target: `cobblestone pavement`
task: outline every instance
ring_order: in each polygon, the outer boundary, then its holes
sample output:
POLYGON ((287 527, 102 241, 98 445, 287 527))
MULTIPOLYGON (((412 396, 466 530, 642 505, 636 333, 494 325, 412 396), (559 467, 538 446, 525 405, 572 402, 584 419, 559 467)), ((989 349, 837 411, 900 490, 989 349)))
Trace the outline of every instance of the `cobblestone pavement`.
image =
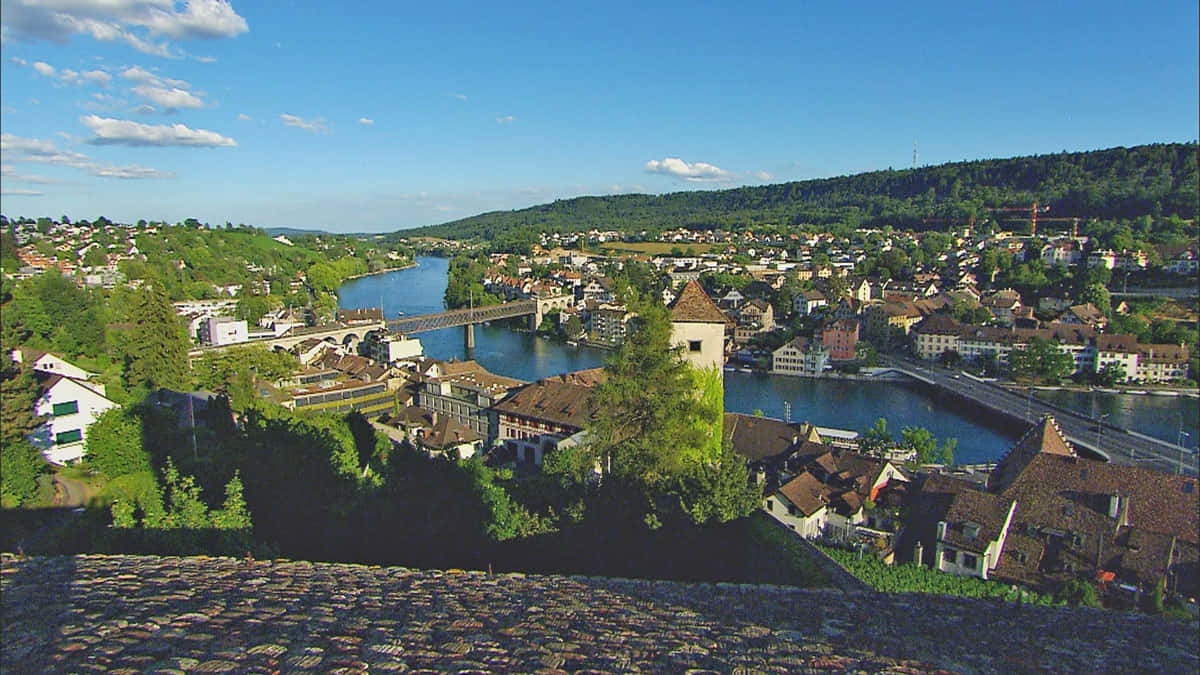
POLYGON ((222 672, 559 672, 782 673, 829 672, 1198 672, 1196 625, 1137 615, 1031 607, 932 596, 857 594, 760 586, 715 585, 565 577, 426 571, 333 564, 192 557, 87 556, 20 559, 5 553, 0 570, 3 611, 3 672, 217 673, 222 672))

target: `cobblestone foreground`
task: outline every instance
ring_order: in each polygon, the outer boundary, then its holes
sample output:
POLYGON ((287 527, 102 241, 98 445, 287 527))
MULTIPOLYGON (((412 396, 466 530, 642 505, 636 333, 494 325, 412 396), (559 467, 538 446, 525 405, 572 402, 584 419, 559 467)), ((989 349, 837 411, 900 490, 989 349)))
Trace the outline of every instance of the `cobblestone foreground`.
POLYGON ((0 571, 3 606, 3 672, 575 672, 892 672, 1198 672, 1196 626, 1138 615, 1031 607, 932 596, 859 594, 766 587, 411 570, 350 565, 192 557, 87 556, 20 559, 5 553, 0 571))

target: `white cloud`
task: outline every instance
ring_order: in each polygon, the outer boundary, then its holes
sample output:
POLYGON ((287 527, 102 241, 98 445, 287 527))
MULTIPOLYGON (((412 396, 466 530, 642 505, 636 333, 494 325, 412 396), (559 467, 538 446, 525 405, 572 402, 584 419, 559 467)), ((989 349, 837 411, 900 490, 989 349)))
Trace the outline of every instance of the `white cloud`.
POLYGON ((45 77, 54 77, 56 73, 56 69, 48 64, 40 61, 37 61, 32 64, 33 69, 39 74, 45 77))
POLYGON ((109 73, 99 70, 93 70, 91 71, 85 71, 79 75, 84 79, 100 86, 105 86, 113 79, 109 73))
POLYGON ((374 125, 374 120, 369 118, 362 117, 357 121, 363 125, 374 125))
POLYGON ((650 173, 657 173, 682 178, 688 181, 697 182, 720 182, 733 180, 737 175, 710 164, 699 162, 690 164, 681 159, 668 157, 663 160, 651 160, 646 163, 645 170, 650 173))
POLYGON ((28 64, 25 60, 18 57, 11 57, 9 61, 15 64, 21 66, 25 66, 28 64))
POLYGON ((44 40, 64 45, 73 35, 89 35, 98 41, 121 41, 142 52, 159 56, 177 57, 182 54, 165 42, 150 41, 161 36, 179 40, 231 38, 249 31, 247 23, 226 0, 187 0, 179 10, 175 0, 104 0, 96 2, 77 0, 5 0, 2 31, 6 39, 44 40))
POLYGON ((254 118, 244 113, 240 113, 237 117, 238 120, 246 121, 250 121, 254 118))
POLYGON ((156 108, 154 106, 143 104, 131 110, 133 113, 141 115, 151 115, 157 112, 156 108))
POLYGON ((44 192, 36 190, 24 189, 6 189, 0 189, 0 195, 17 196, 43 196, 44 192))
POLYGON ((468 99, 467 95, 460 93, 455 93, 451 95, 453 96, 453 97, 463 101, 469 100, 468 99))
POLYGON ((509 116, 497 117, 495 121, 499 124, 506 124, 513 123, 516 119, 513 115, 507 115, 509 116))
POLYGON ((192 93, 183 89, 174 87, 170 88, 147 84, 134 86, 130 91, 142 98, 170 110, 183 108, 194 109, 205 107, 203 101, 192 93))
POLYGON ((327 133, 326 119, 320 117, 307 120, 291 114, 281 114, 280 118, 286 126, 298 128, 310 131, 316 133, 327 133))
POLYGON ((193 56, 192 58, 197 61, 201 63, 214 63, 218 60, 214 57, 202 56, 193 56))
POLYGON ((170 87, 184 89, 190 88, 190 85, 185 81, 163 77, 157 74, 135 65, 127 68, 119 74, 122 78, 149 85, 161 87, 170 87))
POLYGON ((33 184, 55 184, 62 183, 63 181, 45 176, 33 174, 25 174, 17 171, 15 167, 11 165, 2 165, 0 168, 0 173, 6 181, 33 184))
POLYGON ((93 131, 94 137, 87 142, 98 145, 113 144, 136 146, 230 147, 238 145, 233 139, 208 130, 189 128, 182 124, 164 125, 148 125, 126 120, 104 118, 94 115, 80 117, 81 122, 93 131))
POLYGON ((99 162, 81 153, 60 149, 51 141, 18 137, 10 134, 0 134, 0 153, 9 161, 40 163, 77 169, 98 177, 131 179, 142 178, 173 178, 174 174, 136 165, 118 166, 99 162))
POLYGON ((765 171, 759 171, 753 175, 760 180, 767 181, 772 179, 773 177, 771 174, 765 171))

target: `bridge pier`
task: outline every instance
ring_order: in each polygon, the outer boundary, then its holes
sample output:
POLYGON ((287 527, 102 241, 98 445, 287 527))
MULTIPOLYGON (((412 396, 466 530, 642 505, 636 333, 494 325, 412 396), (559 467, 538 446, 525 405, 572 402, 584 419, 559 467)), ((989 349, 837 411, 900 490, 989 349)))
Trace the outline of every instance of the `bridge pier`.
POLYGON ((464 345, 466 350, 473 351, 475 347, 475 341, 473 329, 473 324, 468 323, 463 325, 464 331, 464 345))

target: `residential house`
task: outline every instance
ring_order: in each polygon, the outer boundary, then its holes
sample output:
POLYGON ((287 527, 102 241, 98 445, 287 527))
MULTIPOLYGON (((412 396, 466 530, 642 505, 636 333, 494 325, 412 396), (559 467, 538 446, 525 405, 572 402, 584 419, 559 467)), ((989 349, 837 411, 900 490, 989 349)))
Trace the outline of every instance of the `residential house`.
POLYGON ((627 311, 625 305, 618 305, 602 304, 590 313, 591 340, 610 345, 618 345, 623 343, 628 333, 628 322, 632 315, 627 311))
POLYGON ((821 342, 828 351, 828 358, 832 361, 847 361, 856 359, 856 349, 859 338, 859 323, 856 319, 849 318, 845 319, 838 319, 826 325, 822 333, 821 342))
POLYGON ((1100 310, 1090 302, 1070 306, 1054 320, 1058 323, 1087 325, 1101 332, 1108 324, 1108 320, 1100 310))
POLYGON ((830 354, 829 349, 819 341, 811 338, 798 337, 772 352, 771 373, 781 375, 818 376, 827 368, 830 354))
POLYGON ((816 290, 799 292, 793 299, 793 311, 797 314, 804 316, 811 314, 819 307, 825 306, 829 303, 823 292, 816 290))
MULTIPOLYGON (((96 375, 81 368, 52 353, 22 346, 12 351, 11 357, 14 362, 24 364, 36 372, 51 375, 59 375, 79 380, 90 380, 96 375)), ((100 392, 104 393, 102 385, 93 385, 101 387, 100 392)))
POLYGON ((598 368, 544 379, 517 388, 507 397, 493 406, 498 418, 499 439, 519 462, 540 465, 545 455, 558 447, 559 443, 591 426, 596 419, 597 409, 592 395, 594 385, 604 380, 604 372, 598 368))
POLYGON ((76 462, 85 457, 87 430, 102 412, 120 406, 106 397, 103 385, 58 374, 38 373, 39 395, 34 407, 35 415, 45 417, 45 421, 33 431, 28 440, 40 448, 47 461, 62 465, 76 462))
POLYGON ((776 327, 773 307, 765 300, 757 298, 744 303, 737 313, 737 324, 735 328, 735 342, 742 343, 747 342, 757 335, 773 331, 776 327))
POLYGON ((522 381, 493 374, 474 361, 442 361, 431 360, 421 365, 421 386, 417 394, 417 405, 438 415, 451 417, 485 438, 489 447, 499 436, 498 423, 494 406, 514 389, 523 385, 522 381))
POLYGON ((468 459, 481 452, 484 440, 483 436, 448 416, 434 416, 434 422, 427 432, 418 434, 415 445, 431 457, 441 457, 449 459, 468 459))
POLYGON ((875 530, 880 521, 865 507, 880 498, 882 492, 894 484, 910 482, 907 475, 889 461, 848 452, 838 452, 828 448, 818 448, 812 452, 797 456, 800 471, 764 500, 764 511, 806 539, 820 537, 841 540, 853 540, 864 534, 872 537, 885 533, 875 530))
POLYGON ((1162 579, 1169 589, 1195 597, 1200 577, 1198 542, 1200 535, 1200 509, 1196 477, 1172 475, 1139 467, 1082 459, 1065 440, 1052 417, 1047 417, 1034 427, 1003 457, 988 479, 987 491, 1017 502, 1008 546, 1004 547, 995 578, 1046 587, 1080 577, 1123 584, 1147 592, 1162 579))
POLYGON ((601 304, 608 304, 613 303, 616 299, 615 293, 616 287, 612 279, 605 277, 598 277, 591 280, 583 286, 582 292, 584 301, 594 301, 601 304))

